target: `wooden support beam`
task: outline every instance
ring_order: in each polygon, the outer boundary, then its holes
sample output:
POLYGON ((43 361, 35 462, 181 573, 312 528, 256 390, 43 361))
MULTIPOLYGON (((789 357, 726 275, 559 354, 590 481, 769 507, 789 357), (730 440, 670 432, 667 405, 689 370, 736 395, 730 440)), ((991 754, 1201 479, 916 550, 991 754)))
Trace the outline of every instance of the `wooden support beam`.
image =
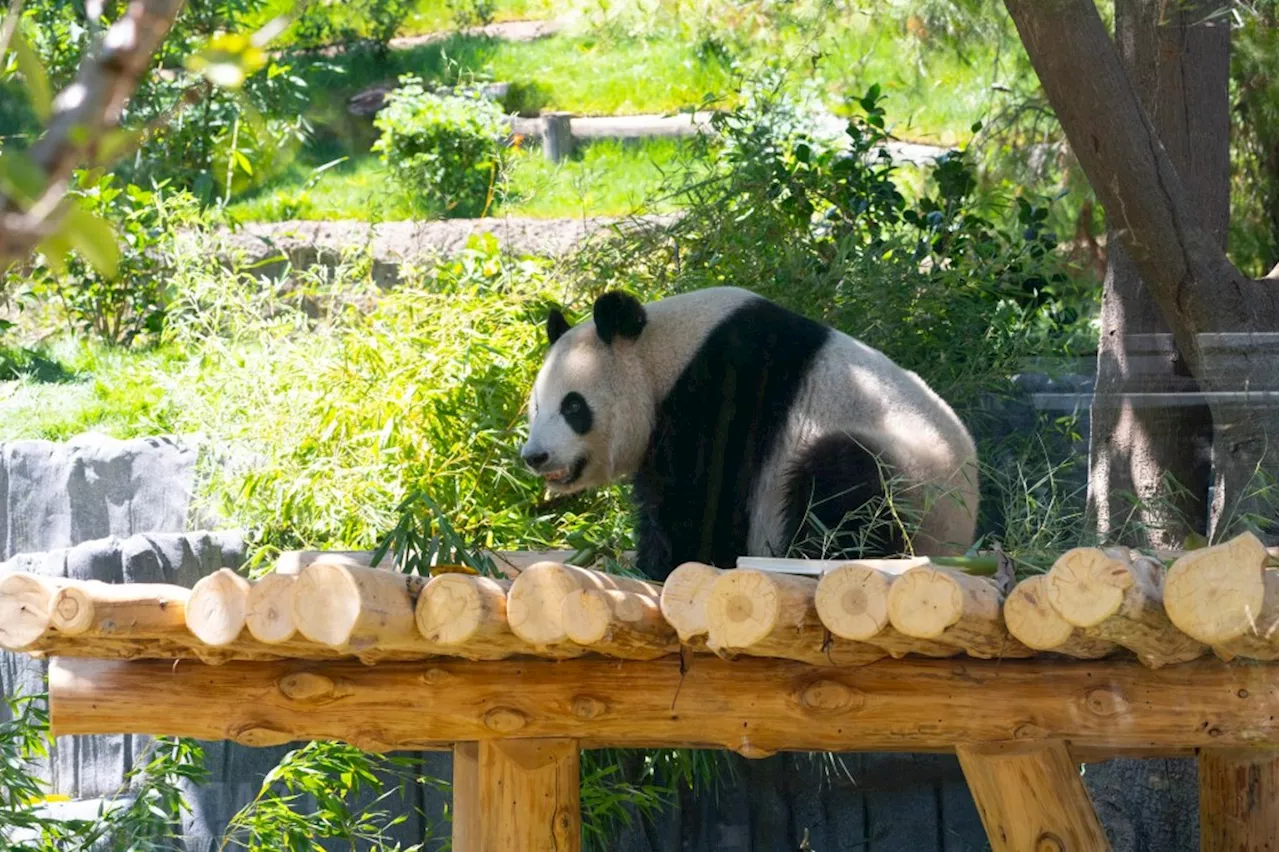
POLYGON ((782 750, 951 751, 955 744, 1061 738, 1081 749, 1106 749, 1157 755, 1204 747, 1259 747, 1277 742, 1277 670, 1274 664, 1228 665, 1213 658, 1154 671, 1128 661, 904 660, 852 668, 816 667, 785 660, 694 658, 683 672, 680 659, 671 657, 648 662, 595 659, 478 662, 450 659, 365 666, 357 662, 231 662, 214 668, 193 662, 54 659, 50 669, 51 724, 55 734, 143 733, 271 745, 302 739, 340 739, 378 752, 508 737, 581 739, 583 747, 717 747, 756 754, 782 750))
POLYGON ((581 847, 579 745, 574 739, 547 739, 501 740, 461 743, 454 748, 453 785, 453 852, 503 852, 510 849, 531 852, 578 852, 581 847))
POLYGON ((1201 852, 1277 852, 1278 795, 1279 790, 1277 753, 1274 748, 1262 751, 1210 748, 1201 750, 1198 757, 1201 852))
POLYGON ((994 852, 1107 852, 1110 846, 1080 776, 1078 764, 1072 759, 1064 742, 1056 739, 1032 743, 1019 742, 958 746, 957 754, 994 852))

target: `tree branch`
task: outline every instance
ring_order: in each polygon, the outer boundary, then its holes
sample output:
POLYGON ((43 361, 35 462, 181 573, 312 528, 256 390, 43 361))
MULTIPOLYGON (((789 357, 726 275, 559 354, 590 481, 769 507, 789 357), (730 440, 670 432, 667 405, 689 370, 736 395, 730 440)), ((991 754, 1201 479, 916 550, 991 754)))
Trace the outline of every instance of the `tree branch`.
MULTIPOLYGON (((29 150, 30 162, 43 173, 45 188, 63 185, 77 166, 96 160, 98 150, 109 131, 117 127, 124 108, 184 4, 184 0, 133 0, 124 14, 104 34, 98 50, 82 63, 75 80, 57 96, 46 132, 29 150)), ((5 198, 0 209, 0 264, 19 259, 29 253, 55 226, 48 216, 33 216, 12 198, 5 198)), ((49 210, 61 211, 61 204, 50 204, 49 210)))
POLYGON ((1093 189, 1105 206, 1110 220, 1141 272, 1142 278, 1198 378, 1203 374, 1199 334, 1218 332, 1274 331, 1277 320, 1277 288, 1262 288, 1235 269, 1190 204, 1182 182, 1141 103, 1092 0, 1004 0, 1045 91, 1093 189))

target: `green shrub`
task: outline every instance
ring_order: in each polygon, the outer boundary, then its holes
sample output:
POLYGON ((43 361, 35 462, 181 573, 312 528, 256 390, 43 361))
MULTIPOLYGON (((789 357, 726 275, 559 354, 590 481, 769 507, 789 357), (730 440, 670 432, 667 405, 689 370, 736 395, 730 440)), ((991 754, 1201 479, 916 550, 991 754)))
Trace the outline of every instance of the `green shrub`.
POLYGON ((385 107, 378 114, 374 122, 381 135, 373 146, 423 213, 463 217, 483 215, 491 206, 506 158, 507 121, 498 107, 485 99, 466 95, 438 95, 427 92, 421 79, 410 75, 401 78, 401 87, 390 94, 385 107))
MULTIPOLYGON (((15 276, 25 283, 25 292, 15 293, 19 301, 43 303, 46 309, 61 317, 75 333, 89 334, 106 343, 127 347, 143 337, 155 338, 162 331, 169 298, 169 282, 176 269, 172 241, 176 230, 198 220, 196 200, 186 192, 169 192, 165 183, 149 191, 132 184, 123 186, 109 174, 72 192, 83 201, 84 209, 117 226, 120 254, 116 275, 104 275, 77 253, 61 257, 38 255, 25 275, 15 276)), ((94 179, 89 173, 77 172, 76 180, 83 183, 94 179)))
POLYGON ((305 48, 312 48, 335 45, 353 46, 362 42, 370 45, 380 52, 385 52, 391 39, 397 34, 407 16, 414 10, 416 0, 347 0, 347 2, 332 4, 316 2, 308 4, 289 30, 294 46, 305 48))
POLYGON ((454 23, 458 28, 482 27, 492 23, 498 8, 497 0, 447 0, 447 5, 451 12, 454 23))

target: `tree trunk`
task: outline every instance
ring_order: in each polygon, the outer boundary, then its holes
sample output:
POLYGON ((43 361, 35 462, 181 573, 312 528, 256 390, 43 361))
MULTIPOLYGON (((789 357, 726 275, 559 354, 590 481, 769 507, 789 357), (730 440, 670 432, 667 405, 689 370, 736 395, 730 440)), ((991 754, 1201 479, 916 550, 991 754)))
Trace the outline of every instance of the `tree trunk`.
MULTIPOLYGON (((1227 260, 1213 222, 1198 214, 1187 187, 1138 96, 1092 0, 1005 0, 1048 98, 1089 181, 1108 213, 1117 244, 1124 246, 1192 374, 1206 394, 1213 419, 1214 504, 1210 516, 1210 535, 1221 534, 1231 514, 1254 513, 1271 516, 1270 500, 1260 499, 1254 489, 1260 472, 1274 484, 1277 464, 1274 391, 1278 377, 1273 335, 1280 312, 1280 295, 1272 282, 1247 279, 1227 260), (1272 335, 1268 338, 1232 338, 1223 358, 1223 334, 1243 333, 1272 335), (1261 405, 1241 392, 1269 391, 1261 405)), ((1199 144, 1189 136, 1189 148, 1199 144)))
MULTIPOLYGON (((1091 412, 1089 507, 1102 539, 1161 549, 1177 549, 1189 533, 1205 533, 1210 470, 1206 459, 1212 433, 1212 420, 1207 405, 1132 405, 1127 396, 1132 393, 1175 393, 1191 397, 1201 390, 1176 347, 1166 344, 1169 328, 1148 293, 1118 234, 1112 233, 1103 297, 1095 397, 1091 412)), ((1229 207, 1229 28, 1222 22, 1201 23, 1217 0, 1171 5, 1163 0, 1116 0, 1116 43, 1128 74, 1192 200, 1193 207, 1220 249, 1225 249, 1229 207)))

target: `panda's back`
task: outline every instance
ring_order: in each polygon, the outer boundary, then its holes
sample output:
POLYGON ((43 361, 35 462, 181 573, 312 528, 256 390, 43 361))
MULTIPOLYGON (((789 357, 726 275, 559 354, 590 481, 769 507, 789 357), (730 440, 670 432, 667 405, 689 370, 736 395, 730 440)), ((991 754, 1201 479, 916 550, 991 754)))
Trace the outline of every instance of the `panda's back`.
POLYGON ((972 455, 972 441, 954 414, 923 382, 868 345, 739 288, 713 288, 667 299, 650 305, 647 359, 654 365, 658 408, 651 445, 634 483, 643 536, 646 528, 662 529, 671 539, 668 559, 678 562, 694 559, 731 568, 736 555, 778 553, 790 545, 801 490, 817 481, 803 478, 805 466, 818 472, 821 487, 838 486, 848 478, 852 487, 876 475, 878 458, 885 458, 912 481, 952 472, 972 455))

